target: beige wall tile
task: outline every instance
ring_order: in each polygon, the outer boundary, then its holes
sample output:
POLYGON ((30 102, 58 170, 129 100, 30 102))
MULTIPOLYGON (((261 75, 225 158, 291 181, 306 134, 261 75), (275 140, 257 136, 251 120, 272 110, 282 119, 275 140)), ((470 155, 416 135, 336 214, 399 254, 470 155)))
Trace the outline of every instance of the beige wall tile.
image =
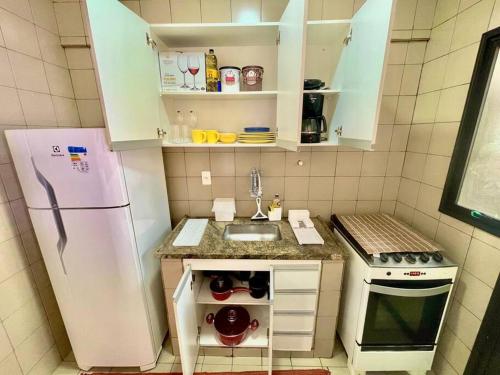
POLYGON ((55 34, 58 34, 58 29, 55 14, 53 2, 50 0, 30 0, 29 2, 30 4, 34 22, 37 25, 55 34))
POLYGON ((384 83, 383 95, 399 95, 400 91, 403 74, 404 69, 404 65, 388 65, 386 69, 386 73, 384 83))
POLYGON ((46 324, 46 318, 45 311, 41 302, 38 297, 37 297, 24 305, 7 318, 3 323, 6 331, 13 346, 17 347, 25 340, 35 332, 42 324, 46 324))
POLYGON ((389 154, 387 167, 386 176, 401 176, 405 155, 405 153, 403 152, 390 152, 389 154))
POLYGON ((473 5, 480 1, 481 0, 460 0, 460 4, 459 9, 460 12, 473 5))
POLYGON ((474 228, 473 237, 497 249, 500 249, 500 237, 493 235, 482 230, 478 228, 474 228))
POLYGON ((434 122, 439 102, 440 92, 431 92, 417 96, 414 115, 413 119, 413 123, 430 123, 434 122))
POLYGON ((55 14, 58 26, 60 36, 83 36, 85 35, 82 15, 80 5, 79 3, 72 2, 58 3, 54 3, 55 14))
POLYGON ((326 152, 314 152, 314 150, 311 154, 311 159, 310 176, 335 176, 336 161, 337 157, 337 152, 330 151, 326 152))
POLYGON ((421 184, 418 198, 416 208, 421 211, 435 218, 439 218, 440 214, 438 210, 439 205, 441 198, 442 193, 442 189, 436 188, 425 184, 421 184))
POLYGON ((205 201, 212 200, 212 190, 210 185, 202 185, 201 175, 200 177, 188 177, 187 180, 188 195, 190 202, 191 200, 200 201, 205 201))
POLYGON ((9 50, 8 53, 9 58, 14 75, 16 86, 21 89, 45 93, 49 93, 49 90, 43 64, 40 60, 9 50))
POLYGON ((27 55, 38 58, 40 57, 40 50, 34 25, 24 19, 2 9, 0 9, 0 23, 2 27, 2 32, 6 47, 8 48, 27 55))
POLYGON ((477 54, 479 43, 475 43, 471 45, 450 53, 447 64, 444 79, 443 87, 450 87, 469 83, 471 78, 477 54))
POLYGON ((291 200, 294 201, 304 201, 308 199, 309 193, 309 177, 285 177, 285 201, 291 200))
POLYGON ((450 156, 452 154, 459 126, 459 123, 436 123, 433 128, 432 135, 430 140, 429 149, 429 153, 437 155, 450 156))
POLYGON ((171 177, 182 177, 186 176, 186 166, 184 156, 186 155, 183 153, 169 153, 167 157, 164 153, 164 162, 165 166, 166 176, 171 177))
POLYGON ((169 201, 169 207, 171 216, 174 223, 178 223, 184 216, 189 215, 189 203, 186 199, 186 201, 169 201))
MULTIPOLYGON (((421 64, 424 62, 425 52, 427 46, 427 42, 410 42, 408 45, 408 49, 406 57, 406 64, 421 64)), ((435 0, 430 0, 433 1, 435 0)))
POLYGON ((307 151, 305 152, 286 152, 285 176, 309 176, 310 172, 311 164, 311 152, 307 151))
POLYGON ((211 153, 210 156, 210 161, 212 176, 235 176, 235 153, 211 153))
POLYGON ((489 27, 490 30, 499 26, 500 26, 500 3, 498 2, 496 2, 494 7, 490 22, 489 27))
POLYGON ((436 122, 445 122, 460 121, 461 119, 463 110, 469 87, 469 85, 463 85, 442 90, 441 93, 436 115, 436 122))
MULTIPOLYGON (((15 223, 14 217, 10 207, 8 203, 2 203, 0 206, 0 242, 13 238, 18 232, 17 227, 15 223)), ((0 318, 2 316, 0 312, 0 318)))
POLYGON ((355 212, 357 215, 372 214, 378 213, 380 210, 380 204, 381 202, 379 200, 375 201, 366 201, 358 200, 356 206, 356 212, 355 212))
POLYGON ((3 321, 5 319, 28 301, 33 300, 36 294, 35 287, 28 270, 23 270, 8 279, 0 284, 0 298, 3 302, 0 306, 0 316, 3 321))
POLYGON ((170 5, 172 21, 174 23, 193 23, 191 22, 200 23, 201 21, 201 9, 200 0, 170 0, 170 5))
MULTIPOLYGON (((285 177, 262 177, 263 193, 263 199, 268 200, 272 200, 276 193, 280 195, 281 199, 283 199, 285 192, 285 177)), ((250 183, 247 177, 245 182, 246 188, 246 194, 243 195, 245 200, 248 199, 254 200, 254 198, 251 198, 249 191, 250 187, 250 183)))
POLYGON ((401 178, 399 177, 386 177, 384 180, 383 192, 382 197, 383 200, 396 200, 397 198, 398 193, 401 180, 401 178))
POLYGON ((412 224, 415 209, 411 207, 401 203, 398 201, 396 205, 395 213, 395 217, 410 225, 412 224))
POLYGON ((441 337, 439 341, 439 345, 441 353, 445 356, 452 367, 459 373, 463 373, 465 369, 470 353, 470 350, 456 337, 454 333, 447 328, 445 328, 441 337))
POLYGON ((481 321, 459 303, 456 300, 452 305, 447 318, 447 327, 465 344, 468 349, 472 350, 476 337, 480 327, 481 321))
MULTIPOLYGON (((0 363, 12 353, 12 347, 7 335, 2 324, 0 324, 0 363)), ((2 368, 0 364, 0 369, 2 368)))
POLYGON ((71 69, 93 69, 93 65, 90 50, 90 48, 67 48, 63 51, 65 51, 67 59, 68 67, 71 69))
POLYGON ((77 99, 95 99, 99 98, 95 75, 94 70, 72 70, 70 71, 75 97, 77 99))
POLYGON ((380 112, 379 119, 379 124, 386 124, 393 125, 395 119, 398 100, 398 96, 383 96, 381 102, 380 112))
POLYGON ((262 0, 231 0, 231 4, 232 22, 240 22, 244 23, 261 22, 261 16, 262 0))
POLYGON ((450 161, 450 158, 445 156, 427 155, 427 158, 424 172, 422 180, 425 183, 440 188, 444 187, 450 161))
POLYGON ((169 0, 140 0, 140 9, 141 15, 147 22, 152 23, 170 23, 172 22, 170 2, 169 0))
POLYGON ((421 181, 424 172, 426 160, 426 155, 424 154, 407 152, 403 169, 402 176, 417 181, 421 181))
POLYGON ((414 25, 414 29, 432 29, 433 18, 436 6, 437 0, 418 0, 415 14, 414 25))
POLYGON ((399 0, 396 4, 396 9, 394 17, 393 25, 393 29, 397 30, 412 29, 415 16, 416 8, 417 4, 417 0, 399 0))
POLYGON ((77 100, 77 105, 82 127, 104 127, 104 123, 105 124, 101 107, 100 101, 96 99, 90 100, 77 100))
MULTIPOLYGON (((167 187, 168 195, 170 200, 189 200, 188 193, 187 178, 167 178, 167 187)), ((201 175, 199 178, 201 182, 201 175)))
POLYGON ((323 9, 322 18, 326 20, 331 19, 349 19, 353 17, 353 12, 354 0, 328 0, 323 2, 323 9))
POLYGON ((442 214, 440 218, 440 221, 457 229, 471 236, 472 236, 474 228, 470 225, 468 224, 451 217, 444 214, 442 214))
POLYGON ((435 240, 443 246, 446 250, 446 255, 461 267, 464 264, 471 239, 470 236, 450 226, 440 222, 437 229, 435 240))
POLYGON ((3 361, 0 361, 0 373, 12 375, 23 375, 15 354, 11 353, 13 354, 8 355, 3 361))
POLYGON ((213 205, 213 201, 212 200, 204 201, 191 201, 190 199, 189 204, 189 208, 190 216, 195 217, 213 217, 214 215, 212 211, 211 210, 213 205))
POLYGON ((17 15, 18 16, 31 21, 32 17, 30 6, 28 0, 0 0, 0 7, 1 7, 17 15))
POLYGON ((332 213, 331 209, 331 205, 332 201, 331 200, 327 201, 323 200, 321 201, 317 201, 309 200, 307 203, 307 208, 310 212, 311 216, 314 217, 318 216, 328 221, 332 213))
POLYGON ((398 194, 397 200, 411 207, 415 207, 417 202, 420 185, 418 182, 403 178, 402 177, 399 189, 398 194))
POLYGON ((334 183, 334 192, 333 199, 336 201, 345 200, 352 201, 357 199, 357 196, 359 184, 359 177, 336 177, 334 183))
POLYGON ((303 209, 308 206, 308 202, 305 200, 296 201, 292 200, 287 200, 289 201, 284 201, 283 206, 284 212, 284 216, 287 217, 288 215, 288 211, 290 210, 303 209))
POLYGON ((212 192, 213 198, 235 198, 235 177, 213 177, 212 182, 212 192))
POLYGON ((336 176, 358 176, 360 175, 363 157, 363 152, 339 152, 337 156, 336 176))
POLYGON ((24 269, 28 264, 21 241, 18 236, 9 240, 5 241, 0 244, 0 283, 6 280, 18 272, 24 269))
POLYGON ((492 294, 492 289, 488 286, 465 270, 461 274, 456 291, 455 298, 467 309, 478 318, 482 320, 492 294))
POLYGON ((45 63, 44 65, 50 92, 53 95, 61 96, 69 98, 74 98, 74 94, 70 76, 68 69, 62 68, 58 66, 51 64, 45 63))
POLYGON ((34 332, 30 337, 17 347, 15 351, 20 365, 24 373, 30 371, 33 367, 53 345, 54 341, 48 325, 43 325, 34 332))
POLYGON ((262 176, 285 176, 285 164, 286 156, 285 152, 261 152, 261 170, 262 176))
POLYGON ((52 64, 58 65, 62 67, 67 67, 67 63, 65 54, 64 50, 61 46, 60 37, 37 26, 36 30, 40 46, 41 54, 43 60, 52 64))
POLYGON ((363 158, 361 172, 361 176, 384 176, 386 171, 387 166, 388 154, 387 152, 363 152, 363 158))
POLYGON ((280 21, 282 15, 288 3, 288 0, 281 0, 265 1, 262 2, 262 22, 275 22, 280 21))
POLYGON ((14 78, 8 57, 7 50, 4 48, 0 48, 0 85, 5 86, 14 87, 15 85, 14 78))
POLYGON ((380 212, 383 213, 393 216, 395 212, 396 202, 397 201, 381 201, 380 204, 380 212))
POLYGON ((478 41, 480 40, 482 34, 487 30, 489 22, 489 18, 492 12, 495 0, 483 0, 475 5, 465 10, 457 16, 456 26, 451 45, 451 50, 456 50, 478 41))
POLYGON ((438 220, 427 215, 417 210, 416 210, 414 214, 413 221, 412 225, 419 231, 428 237, 432 239, 435 237, 438 225, 438 220))
POLYGON ((52 96, 52 100, 58 126, 67 127, 79 127, 81 124, 76 101, 72 99, 62 97, 52 96))
MULTIPOLYGON (((334 178, 332 177, 311 177, 309 181, 309 201, 331 201, 333 196, 334 178)), ((330 209, 330 207, 327 208, 330 209)))
POLYGON ((32 126, 56 126, 57 122, 54 108, 51 96, 47 94, 43 94, 29 91, 18 90, 18 94, 20 99, 23 111, 27 125, 32 126))
POLYGON ((347 201, 339 201, 334 200, 332 203, 332 213, 340 215, 344 215, 355 214, 356 202, 355 200, 347 201))
POLYGON ((404 68, 400 92, 401 95, 416 95, 418 88, 422 66, 420 65, 405 65, 404 68))
POLYGON ((14 88, 11 88, 0 86, 0 101, 2 105, 0 109, 0 124, 7 125, 24 125, 25 123, 23 115, 21 106, 17 92, 14 88))
POLYGON ((412 152, 421 153, 425 153, 428 151, 434 125, 432 124, 421 124, 417 125, 411 126, 408 140, 407 151, 412 152))
MULTIPOLYGON (((455 24, 455 17, 432 29, 430 40, 427 47, 425 57, 425 61, 429 61, 446 54, 449 52, 453 35, 455 24)), ((450 0, 453 1, 459 1, 457 0, 450 0)))
POLYGON ((372 148, 376 151, 389 151, 393 128, 393 125, 378 125, 377 127, 377 131, 374 148, 372 148))
POLYGON ((359 185, 358 198, 360 200, 379 200, 382 198, 382 194, 384 182, 384 177, 361 177, 359 185))
MULTIPOLYGON (((210 171, 210 157, 208 153, 185 153, 186 172, 187 176, 192 176, 201 177, 201 171, 210 171)), ((167 157, 168 159, 168 154, 167 157)))
POLYGON ((393 132, 391 140, 390 150, 393 151, 405 151, 407 147, 408 137, 410 129, 410 125, 403 125, 399 126, 395 126, 393 129, 393 132))
POLYGON ((424 93, 441 89, 443 86, 444 77, 446 73, 446 69, 449 55, 445 55, 437 59, 430 61, 423 66, 422 74, 420 83, 419 88, 419 93, 424 93))
POLYGON ((409 43, 391 43, 389 47, 389 51, 388 64, 392 65, 395 64, 404 64, 406 58, 408 46, 409 43))
POLYGON ((399 96, 396 114, 395 119, 395 124, 411 124, 415 108, 416 96, 399 96))
POLYGON ((500 250, 493 247, 483 242, 473 238, 470 244, 470 247, 464 267, 469 272, 488 285, 493 289, 498 277, 500 269, 500 250))
POLYGON ((439 0, 437 3, 435 12, 434 17, 434 26, 438 25, 449 19, 457 14, 460 0, 439 0))
POLYGON ((34 375, 49 374, 56 370, 61 361, 61 357, 56 346, 53 346, 49 351, 45 353, 39 361, 35 364, 30 372, 30 375, 34 375))

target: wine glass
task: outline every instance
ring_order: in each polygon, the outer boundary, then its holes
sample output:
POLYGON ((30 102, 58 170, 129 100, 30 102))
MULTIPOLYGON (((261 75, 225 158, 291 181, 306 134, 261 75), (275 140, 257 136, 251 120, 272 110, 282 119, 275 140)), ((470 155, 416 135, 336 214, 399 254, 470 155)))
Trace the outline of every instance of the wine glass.
POLYGON ((184 82, 182 86, 179 87, 181 88, 186 88, 190 87, 186 84, 186 78, 185 76, 188 70, 187 57, 181 51, 177 56, 177 65, 179 69, 183 75, 184 82))
POLYGON ((196 87, 196 82, 195 77, 198 72, 199 72, 200 66, 198 56, 190 55, 188 58, 188 68, 189 72, 193 75, 193 86, 190 90, 198 90, 200 89, 196 87))

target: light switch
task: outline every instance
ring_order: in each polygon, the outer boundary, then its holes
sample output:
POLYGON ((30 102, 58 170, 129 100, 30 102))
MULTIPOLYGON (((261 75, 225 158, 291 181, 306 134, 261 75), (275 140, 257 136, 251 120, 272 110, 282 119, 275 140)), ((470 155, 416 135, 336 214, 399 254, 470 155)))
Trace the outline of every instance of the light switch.
POLYGON ((211 185, 211 175, 210 171, 203 171, 201 172, 202 178, 202 185, 211 185))

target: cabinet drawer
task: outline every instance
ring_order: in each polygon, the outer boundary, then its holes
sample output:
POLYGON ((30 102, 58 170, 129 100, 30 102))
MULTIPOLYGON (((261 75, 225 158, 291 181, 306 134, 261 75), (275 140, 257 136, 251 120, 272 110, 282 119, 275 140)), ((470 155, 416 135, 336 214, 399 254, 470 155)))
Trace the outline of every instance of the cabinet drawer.
POLYGON ((284 311, 315 311, 316 309, 317 294, 315 293, 306 294, 292 293, 274 293, 274 308, 275 312, 284 311))
POLYGON ((275 314, 273 317, 273 326, 274 332, 305 332, 309 333, 314 331, 315 323, 315 315, 311 314, 307 315, 299 314, 275 314))
POLYGON ((279 334, 274 334, 273 337, 273 350, 299 351, 309 351, 312 349, 313 339, 313 335, 309 335, 279 334))
POLYGON ((299 268, 295 269, 282 269, 284 270, 276 269, 274 272, 274 287, 276 291, 285 290, 317 290, 319 283, 319 276, 320 274, 318 269, 302 269, 299 268))

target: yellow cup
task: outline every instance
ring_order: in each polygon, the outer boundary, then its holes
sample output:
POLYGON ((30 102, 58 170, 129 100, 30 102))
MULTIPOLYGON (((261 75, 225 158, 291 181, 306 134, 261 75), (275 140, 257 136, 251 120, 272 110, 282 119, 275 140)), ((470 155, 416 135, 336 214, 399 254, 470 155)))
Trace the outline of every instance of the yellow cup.
POLYGON ((207 132, 203 130, 199 129, 193 129, 192 132, 192 137, 193 143, 202 144, 200 143, 205 143, 207 140, 207 132))
POLYGON ((213 144, 218 142, 220 138, 220 134, 218 131, 214 130, 207 130, 206 133, 207 143, 209 143, 213 144))

